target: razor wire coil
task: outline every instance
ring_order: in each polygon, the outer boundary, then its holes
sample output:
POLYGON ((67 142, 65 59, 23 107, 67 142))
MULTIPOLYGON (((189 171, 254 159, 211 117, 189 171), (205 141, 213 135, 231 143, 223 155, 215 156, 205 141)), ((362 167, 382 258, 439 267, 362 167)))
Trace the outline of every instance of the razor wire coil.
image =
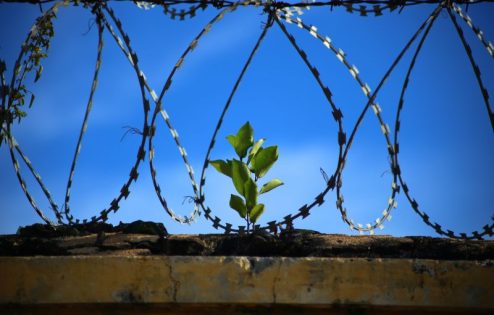
MULTIPOLYGON (((216 139, 232 100, 251 62, 270 28, 276 24, 296 51, 319 86, 331 108, 333 117, 338 126, 337 140, 339 148, 338 161, 333 174, 327 179, 325 188, 312 201, 301 206, 294 213, 286 215, 282 219, 268 222, 265 226, 255 225, 254 229, 275 233, 280 229, 292 229, 294 220, 308 217, 313 207, 323 205, 325 196, 331 189, 336 191, 336 207, 340 212, 343 221, 354 231, 373 234, 376 228, 382 228, 385 221, 391 219, 391 210, 397 207, 396 196, 402 189, 413 210, 440 235, 453 238, 470 239, 481 239, 486 236, 493 236, 494 223, 486 224, 483 229, 467 233, 456 233, 431 220, 427 213, 420 209, 403 178, 398 158, 399 148, 400 115, 404 107, 404 99, 412 72, 423 45, 438 15, 446 10, 462 43, 474 73, 483 98, 491 125, 494 131, 494 116, 488 93, 470 48, 457 21, 455 14, 471 29, 490 55, 494 58, 494 46, 459 6, 493 1, 481 1, 386 0, 369 1, 347 0, 320 2, 316 1, 295 3, 272 1, 206 1, 202 0, 180 1, 134 1, 139 8, 146 9, 162 6, 164 15, 172 19, 184 20, 195 17, 197 12, 212 7, 220 11, 189 44, 172 69, 159 95, 152 89, 138 63, 138 57, 130 45, 130 38, 123 29, 123 24, 109 5, 109 1, 65 1, 57 2, 40 17, 31 29, 22 47, 15 65, 11 83, 7 85, 3 66, 0 70, 2 89, 2 110, 5 114, 1 122, 1 136, 7 142, 13 166, 20 185, 30 204, 45 223, 55 226, 59 224, 77 224, 82 222, 72 216, 70 205, 71 188, 82 143, 87 128, 102 62, 103 44, 103 32, 108 31, 137 74, 143 106, 143 125, 136 160, 118 195, 111 201, 109 206, 89 219, 83 219, 82 223, 106 221, 110 213, 118 211, 120 202, 129 196, 132 183, 138 179, 140 163, 145 161, 147 143, 149 164, 153 185, 160 203, 171 218, 180 223, 191 224, 203 212, 206 219, 210 221, 215 229, 221 229, 226 233, 243 233, 247 231, 245 225, 235 226, 213 214, 213 210, 207 206, 205 190, 206 174, 216 139), (27 73, 30 59, 23 59, 28 52, 30 41, 36 39, 37 32, 62 6, 83 4, 95 15, 98 32, 97 57, 92 83, 67 182, 64 203, 62 209, 55 203, 51 194, 31 162, 23 152, 11 129, 13 121, 6 116, 13 107, 12 91, 19 91, 27 73), (186 58, 217 22, 242 6, 262 7, 268 19, 257 41, 235 82, 214 130, 202 168, 199 185, 195 179, 195 174, 188 159, 187 153, 164 105, 163 98, 172 85, 174 75, 182 66, 186 58), (395 59, 374 91, 362 80, 357 68, 349 62, 345 53, 334 45, 330 37, 321 35, 316 26, 306 25, 300 17, 307 9, 315 7, 331 7, 342 6, 350 13, 356 13, 362 16, 381 16, 385 10, 392 11, 419 4, 439 4, 421 25, 395 59), (374 112, 386 142, 393 179, 391 183, 391 193, 384 211, 374 222, 362 224, 351 219, 345 206, 342 191, 343 181, 342 177, 348 153, 361 123, 370 107, 374 112), (343 128, 343 112, 333 101, 331 89, 323 83, 318 70, 309 60, 307 54, 299 45, 285 24, 294 24, 319 41, 330 50, 349 72, 368 100, 348 137, 343 128), (157 169, 154 163, 156 154, 153 144, 159 115, 169 130, 186 168, 193 191, 194 209, 188 216, 180 215, 169 207, 157 178, 157 169), (376 100, 381 87, 422 33, 403 82, 397 109, 393 140, 390 128, 381 115, 382 110, 376 100), (36 180, 54 213, 57 223, 51 221, 39 207, 29 191, 19 166, 18 154, 36 180), (154 109, 151 116, 151 105, 149 98, 154 102, 154 109)), ((48 3, 52 0, 38 1, 19 0, 10 2, 48 3)))

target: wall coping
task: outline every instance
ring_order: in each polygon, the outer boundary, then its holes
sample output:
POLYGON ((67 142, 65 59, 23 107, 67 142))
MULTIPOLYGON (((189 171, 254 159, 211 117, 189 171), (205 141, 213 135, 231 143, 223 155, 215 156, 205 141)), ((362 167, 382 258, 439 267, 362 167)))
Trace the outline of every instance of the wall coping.
POLYGON ((226 235, 222 234, 188 235, 164 235, 100 231, 76 236, 26 234, 0 236, 0 256, 28 256, 41 255, 48 256, 81 255, 136 255, 140 256, 151 255, 184 256, 248 256, 271 257, 296 257, 387 258, 454 260, 494 260, 494 241, 462 240, 426 237, 394 237, 385 235, 377 236, 353 236, 337 234, 323 234, 308 232, 300 232, 277 236, 269 235, 226 235))

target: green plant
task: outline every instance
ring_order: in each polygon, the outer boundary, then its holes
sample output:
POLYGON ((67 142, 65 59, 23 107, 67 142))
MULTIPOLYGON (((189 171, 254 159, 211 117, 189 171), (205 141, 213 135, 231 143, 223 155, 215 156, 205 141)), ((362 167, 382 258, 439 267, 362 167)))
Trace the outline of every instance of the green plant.
POLYGON ((239 159, 223 160, 218 160, 210 161, 210 164, 219 172, 231 178, 236 190, 241 196, 231 194, 229 204, 231 208, 238 212, 239 215, 247 221, 247 231, 250 231, 250 225, 255 223, 265 210, 265 205, 257 202, 259 195, 264 194, 284 184, 280 179, 272 179, 266 183, 259 189, 257 184, 260 179, 265 176, 270 169, 278 159, 278 146, 263 147, 265 140, 264 138, 254 141, 254 130, 248 121, 238 131, 236 135, 230 135, 225 137, 234 149, 239 159))
POLYGON ((50 46, 51 39, 54 35, 53 19, 57 16, 54 10, 36 19, 35 25, 31 31, 29 38, 24 47, 27 56, 22 65, 18 65, 15 70, 17 75, 17 87, 10 91, 15 112, 14 117, 18 119, 26 116, 26 113, 19 108, 25 104, 24 98, 27 93, 31 93, 31 99, 28 106, 31 107, 34 101, 34 96, 31 92, 27 90, 26 86, 22 83, 26 74, 34 70, 35 70, 35 75, 34 82, 37 82, 40 78, 43 71, 41 60, 47 57, 47 52, 50 46))

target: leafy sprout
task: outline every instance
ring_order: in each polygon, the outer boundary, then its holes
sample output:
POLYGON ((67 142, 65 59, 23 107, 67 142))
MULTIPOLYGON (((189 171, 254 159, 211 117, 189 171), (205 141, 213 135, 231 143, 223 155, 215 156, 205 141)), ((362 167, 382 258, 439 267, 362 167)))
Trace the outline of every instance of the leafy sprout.
POLYGON ((259 189, 258 186, 258 181, 263 178, 278 159, 278 146, 262 147, 265 141, 264 137, 254 142, 254 130, 248 121, 237 131, 236 135, 230 135, 225 137, 235 150, 238 159, 234 158, 230 160, 218 160, 210 161, 210 164, 219 172, 231 178, 234 186, 239 195, 231 194, 229 203, 230 207, 238 213, 247 223, 247 231, 250 231, 251 224, 255 224, 265 209, 265 205, 258 202, 259 196, 284 184, 280 179, 273 179, 267 182, 259 189))

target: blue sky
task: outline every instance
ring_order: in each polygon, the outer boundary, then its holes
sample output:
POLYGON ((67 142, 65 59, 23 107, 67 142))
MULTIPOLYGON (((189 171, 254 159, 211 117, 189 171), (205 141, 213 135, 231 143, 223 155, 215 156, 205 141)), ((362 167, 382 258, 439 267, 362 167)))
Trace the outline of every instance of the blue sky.
MULTIPOLYGON (((400 136, 400 159, 403 175, 413 195, 433 220, 454 231, 470 232, 490 222, 494 211, 494 139, 480 91, 459 38, 447 13, 443 12, 438 18, 418 59, 406 97, 400 136)), ((254 127, 256 138, 267 138, 267 145, 279 145, 280 158, 267 177, 283 179, 285 185, 263 196, 266 211, 259 223, 281 218, 309 202, 324 189, 325 184, 319 170, 321 166, 329 174, 333 171, 337 158, 336 126, 329 105, 307 68, 276 24, 270 29, 240 87, 227 114, 212 154, 213 159, 232 158, 234 153, 224 138, 249 120, 254 127)), ((28 87, 36 96, 36 101, 21 124, 14 126, 14 134, 61 207, 72 157, 90 89, 96 55, 97 29, 92 26, 92 15, 81 7, 61 8, 55 23, 55 33, 41 80, 34 84, 28 79, 28 87)), ((74 179, 71 208, 77 218, 89 218, 107 206, 118 193, 133 164, 140 138, 130 134, 121 140, 127 126, 142 128, 142 107, 136 74, 110 35, 105 31, 102 69, 91 118, 74 179)), ((185 61, 163 102, 180 136, 196 173, 200 174, 203 161, 214 127, 232 87, 266 20, 261 8, 241 7, 214 26, 185 61)), ((313 8, 302 16, 304 23, 317 26, 320 33, 331 38, 335 46, 344 50, 349 61, 359 69, 361 77, 374 89, 393 60, 415 31, 434 9, 433 4, 405 8, 402 13, 386 11, 381 17, 361 17, 339 8, 313 8)), ((211 8, 186 21, 169 20, 158 7, 145 12, 130 3, 110 3, 121 20, 151 86, 159 92, 174 64, 192 39, 218 11, 211 8)), ((343 192, 347 209, 354 221, 364 223, 375 220, 386 206, 391 182, 386 145, 376 118, 369 110, 357 135, 345 168, 343 192)), ((366 101, 359 87, 334 54, 307 33, 292 25, 287 26, 334 94, 335 103, 343 110, 345 131, 349 133, 366 101)), ((141 219, 163 222, 171 233, 203 233, 215 231, 202 216, 192 227, 173 222, 161 207, 153 189, 147 160, 141 165, 139 180, 132 185, 130 196, 110 218, 111 223, 141 219)), ((181 158, 163 121, 159 119, 155 141, 158 179, 169 204, 181 215, 189 214, 193 207, 183 200, 192 190, 181 158)), ((14 233, 18 226, 40 222, 19 186, 6 145, 0 147, 0 233, 14 233)), ((39 12, 38 5, 1 4, 0 9, 0 57, 6 61, 9 78, 22 42, 39 12)), ((228 206, 229 195, 235 191, 230 181, 210 168, 205 189, 207 202, 216 215, 236 225, 245 223, 228 206)), ((436 235, 412 210, 404 195, 400 194, 392 219, 379 234, 408 235, 436 235)), ((295 223, 296 227, 310 228, 328 233, 354 233, 343 223, 335 205, 335 193, 329 192, 324 205, 315 209, 309 218, 295 223)), ((410 50, 388 80, 377 99, 383 111, 383 117, 392 129, 402 81, 414 51, 410 50)), ((494 61, 464 22, 459 20, 481 71, 487 90, 494 95, 494 61)), ((470 5, 468 13, 489 41, 494 39, 494 4, 470 5)), ((38 187, 22 165, 28 186, 47 215, 52 215, 38 187)))

